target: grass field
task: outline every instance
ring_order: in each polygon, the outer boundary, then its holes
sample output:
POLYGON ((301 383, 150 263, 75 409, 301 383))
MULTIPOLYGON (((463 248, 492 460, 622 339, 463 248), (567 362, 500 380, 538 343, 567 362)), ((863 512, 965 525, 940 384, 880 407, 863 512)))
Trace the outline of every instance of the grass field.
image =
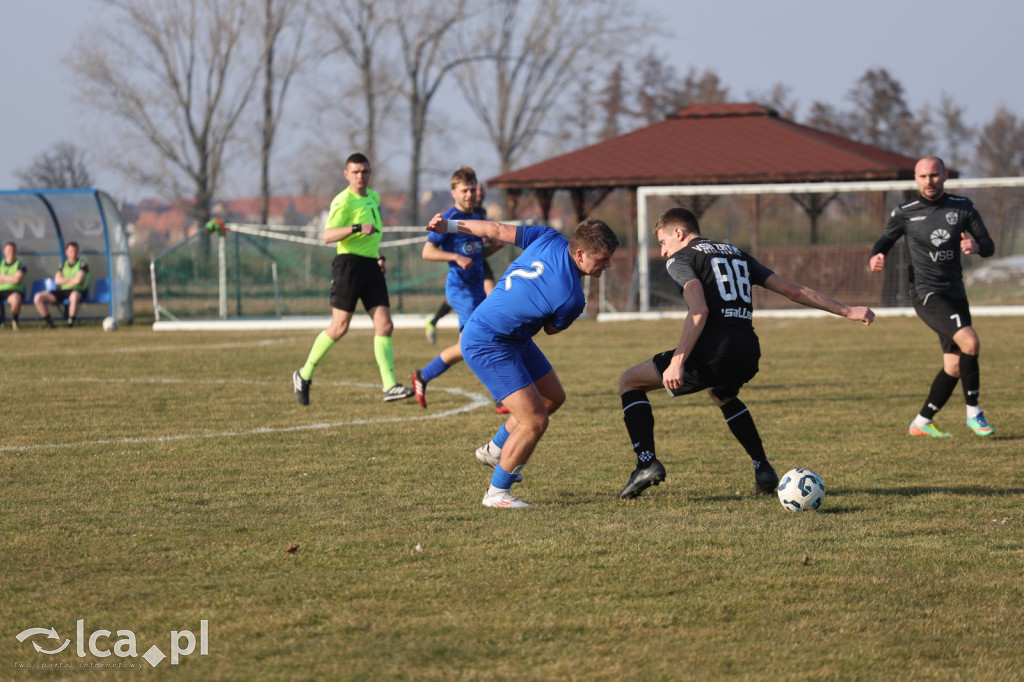
MULTIPOLYGON (((790 514, 773 498, 751 496, 752 468, 707 396, 651 395, 667 482, 629 503, 613 499, 634 466, 616 389, 620 370, 675 344, 681 322, 603 325, 584 319, 563 335, 540 339, 570 395, 525 471, 516 493, 536 506, 526 510, 489 510, 479 504, 490 475, 472 456, 500 424, 481 388, 463 364, 431 384, 427 412, 412 401, 382 405, 369 332, 352 331, 329 355, 316 374, 309 408, 295 404, 289 375, 306 358, 314 333, 155 333, 142 326, 104 335, 95 323, 76 330, 0 332, 4 378, 0 449, 0 678, 35 679, 20 666, 64 665, 41 679, 121 679, 123 670, 91 667, 133 664, 150 676, 196 679, 564 680, 665 679, 1011 680, 1024 676, 1024 487, 1021 319, 976 318, 982 341, 982 403, 998 433, 985 440, 966 431, 960 389, 936 421, 955 437, 940 442, 911 439, 904 434, 940 364, 937 342, 917 319, 881 318, 870 329, 838 319, 757 321, 763 348, 761 372, 743 393, 777 471, 809 466, 822 475, 830 492, 819 512, 790 514), (153 645, 169 656, 174 630, 181 649, 207 620, 209 649, 152 667, 140 657, 153 645), (96 647, 116 654, 99 658, 75 635, 78 620, 96 647), (27 629, 54 627, 60 637, 15 637, 27 629), (119 657, 129 644, 131 630, 139 657, 119 657)), ((398 331, 395 360, 401 378, 438 352, 418 332, 398 331)))

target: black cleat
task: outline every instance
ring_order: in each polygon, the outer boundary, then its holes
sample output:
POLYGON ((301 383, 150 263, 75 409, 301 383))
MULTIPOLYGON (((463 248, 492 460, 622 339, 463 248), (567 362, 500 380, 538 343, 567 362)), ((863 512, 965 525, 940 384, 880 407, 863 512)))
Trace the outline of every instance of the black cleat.
POLYGON ((297 402, 302 405, 309 405, 309 389, 311 384, 311 380, 306 380, 301 377, 299 370, 296 370, 293 374, 293 378, 294 392, 297 402))
POLYGON ((627 484, 617 496, 618 499, 633 499, 637 497, 645 490, 649 487, 658 485, 665 480, 666 475, 666 471, 663 465, 655 458, 644 468, 639 467, 634 470, 627 484))
POLYGON ((769 495, 775 492, 779 482, 778 475, 770 464, 765 460, 755 471, 755 481, 753 491, 754 495, 769 495))
POLYGON ((416 391, 411 387, 406 387, 400 384, 397 384, 389 389, 383 391, 382 396, 383 398, 383 402, 390 402, 405 399, 414 396, 416 391))

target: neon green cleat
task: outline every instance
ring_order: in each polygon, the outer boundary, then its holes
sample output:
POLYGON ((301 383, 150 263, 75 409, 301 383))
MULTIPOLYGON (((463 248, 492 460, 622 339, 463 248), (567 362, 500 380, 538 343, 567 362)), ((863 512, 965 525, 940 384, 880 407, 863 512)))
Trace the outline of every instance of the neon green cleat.
POLYGON ((935 424, 931 422, 923 427, 919 427, 912 421, 908 430, 910 436, 942 438, 950 437, 950 434, 937 428, 935 424))
POLYGON ((994 429, 986 420, 983 412, 981 412, 975 417, 967 417, 966 422, 967 426, 978 436, 985 437, 994 434, 994 429))
POLYGON ((437 339, 437 335, 436 326, 432 321, 428 320, 425 325, 425 335, 427 340, 432 344, 436 344, 437 339))

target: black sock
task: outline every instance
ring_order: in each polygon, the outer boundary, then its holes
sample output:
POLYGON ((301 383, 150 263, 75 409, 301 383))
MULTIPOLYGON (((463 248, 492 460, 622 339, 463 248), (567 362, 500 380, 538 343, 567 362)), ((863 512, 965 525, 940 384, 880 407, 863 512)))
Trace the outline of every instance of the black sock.
POLYGON ((747 407, 740 399, 734 398, 720 408, 732 433, 755 463, 755 468, 762 462, 766 462, 767 458, 757 428, 747 407))
POLYGON ((965 398, 966 405, 971 406, 976 406, 979 404, 980 384, 980 371, 979 367, 978 356, 961 353, 959 362, 960 372, 960 377, 965 398))
POLYGON ((941 410, 950 397, 958 382, 958 378, 949 375, 944 370, 940 370, 934 379, 925 403, 920 411, 920 415, 929 420, 933 419, 936 413, 941 410))
POLYGON ((452 310, 451 306, 448 304, 447 300, 444 300, 435 313, 431 321, 431 325, 436 325, 439 320, 446 315, 452 310))
POLYGON ((52 318, 51 316, 48 312, 44 317, 44 321, 49 324, 50 323, 52 323, 52 318))
POLYGON ((625 391, 621 396, 625 423, 634 451, 637 456, 637 465, 639 469, 645 467, 655 460, 654 425, 653 412, 646 393, 640 390, 625 391))

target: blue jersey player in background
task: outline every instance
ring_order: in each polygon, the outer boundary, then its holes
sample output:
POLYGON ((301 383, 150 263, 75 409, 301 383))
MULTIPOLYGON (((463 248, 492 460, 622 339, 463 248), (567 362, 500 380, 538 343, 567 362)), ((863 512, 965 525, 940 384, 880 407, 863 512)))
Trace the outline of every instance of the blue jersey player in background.
MULTIPOLYGON (((422 252, 422 257, 428 261, 448 262, 449 268, 446 283, 446 298, 458 315, 460 333, 473 312, 486 296, 484 285, 484 258, 501 248, 501 244, 486 246, 481 238, 471 234, 430 234, 422 252)), ((455 206, 442 214, 442 218, 456 220, 481 218, 475 211, 477 180, 474 170, 467 166, 463 166, 452 174, 450 181, 455 206)), ((433 379, 442 374, 453 365, 462 360, 461 346, 457 343, 444 349, 426 366, 411 373, 411 381, 417 400, 421 407, 426 408, 426 385, 433 379)))
POLYGON ((476 452, 477 459, 495 470, 482 502, 487 507, 518 508, 531 506, 511 494, 511 485, 521 479, 520 472, 547 428, 550 415, 564 403, 566 395, 557 375, 532 338, 541 330, 553 335, 567 328, 584 311, 585 299, 581 278, 585 275, 597 277, 608 267, 619 242, 609 225, 591 218, 580 223, 569 240, 548 226, 518 226, 479 220, 448 220, 438 213, 426 228, 434 233, 467 234, 513 244, 525 250, 510 265, 492 293, 477 307, 462 331, 461 346, 465 362, 497 400, 501 400, 509 410, 509 416, 494 438, 476 452))

